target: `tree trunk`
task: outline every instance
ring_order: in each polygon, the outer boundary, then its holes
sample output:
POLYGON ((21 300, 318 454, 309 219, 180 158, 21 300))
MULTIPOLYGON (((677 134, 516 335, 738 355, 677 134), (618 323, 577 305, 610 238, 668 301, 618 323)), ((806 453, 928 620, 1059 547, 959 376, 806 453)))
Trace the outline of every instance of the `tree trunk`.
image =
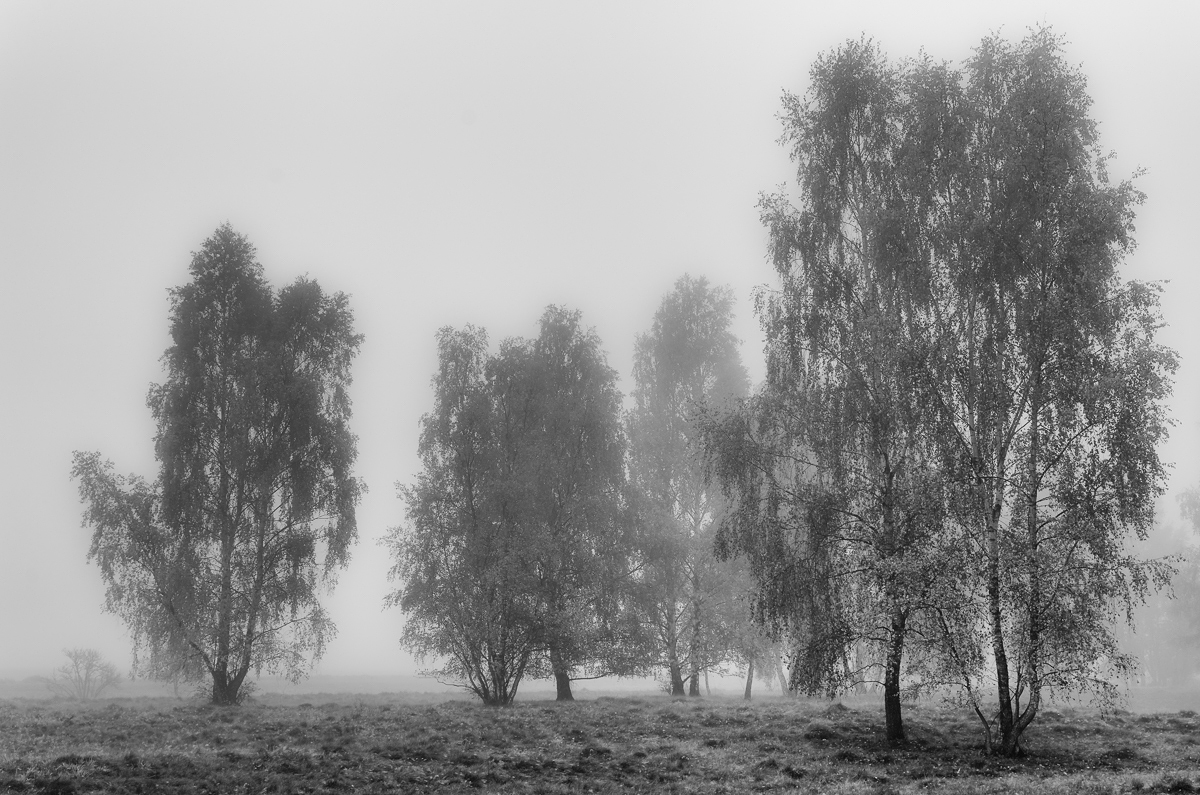
POLYGON ((667 657, 672 697, 682 697, 686 695, 681 665, 678 654, 678 634, 676 630, 676 623, 675 619, 670 619, 668 630, 667 657))
POLYGON ((238 703, 238 693, 240 682, 235 684, 225 671, 213 672, 213 683, 211 704, 219 706, 231 706, 238 703))
POLYGON ((748 663, 748 668, 744 694, 744 700, 750 701, 752 698, 752 685, 754 673, 754 661, 752 657, 748 663))
POLYGON ((556 701, 572 701, 574 700, 571 688, 571 681, 568 671, 554 671, 556 686, 556 701))
POLYGON ((782 695, 792 695, 789 678, 781 662, 776 658, 776 676, 780 686, 782 695))
POLYGON ((997 677, 998 714, 1001 751, 1006 754, 1013 742, 1013 718, 1008 664, 1003 633, 1003 618, 1000 591, 1000 578, 999 523, 1001 512, 1001 504, 998 499, 990 512, 988 527, 988 596, 991 637, 997 677))
POLYGON ((558 653, 551 651, 550 658, 556 685, 556 701, 574 701, 573 695, 571 689, 570 667, 566 664, 558 653))
POLYGON ((231 676, 228 671, 212 671, 213 684, 211 704, 230 707, 241 702, 241 687, 249 670, 243 669, 231 676))
POLYGON ((905 612, 897 609, 893 614, 891 622, 884 678, 884 693, 886 736, 887 742, 892 745, 899 744, 905 740, 902 718, 902 710, 900 694, 900 676, 906 620, 905 612))
POLYGON ((700 605, 696 599, 695 595, 698 591, 699 587, 698 575, 694 575, 693 584, 694 589, 693 598, 693 607, 692 636, 690 640, 690 674, 689 697, 700 697, 699 683, 700 673, 700 646, 702 627, 700 605))
POLYGON ((677 659, 672 659, 669 664, 669 672, 671 683, 671 693, 672 697, 682 697, 686 696, 686 691, 680 663, 677 659))
POLYGON ((1013 700, 1016 706, 1011 733, 1002 739, 1001 752, 1008 757, 1020 755, 1020 737, 1035 717, 1040 705, 1040 645, 1041 641, 1040 624, 1041 581, 1039 559, 1040 534, 1038 504, 1038 493, 1040 485, 1040 419, 1042 388, 1041 372, 1039 368, 1030 392, 1030 407, 1029 444, 1027 464, 1027 494, 1026 515, 1027 553, 1026 568, 1028 593, 1027 624, 1028 651, 1026 655, 1025 668, 1029 697, 1024 711, 1020 710, 1021 685, 1013 700))

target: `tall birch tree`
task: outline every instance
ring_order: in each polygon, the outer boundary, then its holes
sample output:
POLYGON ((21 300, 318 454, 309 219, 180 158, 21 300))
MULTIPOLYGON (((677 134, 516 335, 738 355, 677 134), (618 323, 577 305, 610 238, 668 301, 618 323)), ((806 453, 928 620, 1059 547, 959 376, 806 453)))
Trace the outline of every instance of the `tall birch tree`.
POLYGON ((1156 450, 1168 427, 1165 406, 1176 356, 1158 343, 1158 288, 1119 279, 1119 264, 1132 245, 1134 210, 1143 198, 1130 181, 1110 184, 1082 74, 1064 60, 1061 40, 1049 30, 1035 30, 1017 44, 988 37, 961 71, 923 58, 893 66, 868 42, 853 42, 816 61, 807 98, 785 97, 785 135, 798 165, 798 198, 767 196, 762 204, 782 289, 759 302, 769 345, 767 386, 741 413, 711 430, 714 463, 739 507, 721 530, 726 551, 748 555, 760 580, 759 609, 799 637, 799 672, 836 684, 836 650, 880 639, 889 739, 902 738, 897 687, 905 641, 919 625, 921 679, 958 685, 981 719, 989 748, 1013 755, 1047 693, 1088 691, 1113 698, 1111 679, 1134 663, 1117 648, 1113 625, 1169 574, 1169 565, 1130 554, 1128 543, 1149 531, 1165 472, 1156 450))
POLYGON ((317 283, 303 278, 276 293, 266 282, 251 243, 224 224, 193 254, 190 283, 171 291, 170 345, 163 357, 168 379, 150 390, 148 402, 157 424, 155 451, 161 469, 156 481, 121 477, 96 453, 76 453, 73 470, 85 506, 84 522, 94 530, 88 558, 98 565, 107 587, 106 607, 126 621, 134 642, 137 668, 152 676, 176 680, 210 680, 213 704, 239 702, 247 675, 264 669, 299 678, 336 630, 318 600, 323 585, 331 587, 356 538, 355 510, 364 486, 353 474, 357 440, 350 430, 350 366, 360 344, 346 296, 325 294, 317 283))

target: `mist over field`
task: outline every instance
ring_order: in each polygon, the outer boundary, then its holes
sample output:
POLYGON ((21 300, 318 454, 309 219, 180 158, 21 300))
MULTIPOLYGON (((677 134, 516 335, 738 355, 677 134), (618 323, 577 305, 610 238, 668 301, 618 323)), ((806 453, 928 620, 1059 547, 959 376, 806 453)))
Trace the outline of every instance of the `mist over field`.
MULTIPOLYGON (((333 625, 318 663, 298 684, 264 676, 257 692, 277 696, 396 692, 469 695, 418 673, 433 666, 400 646, 403 612, 384 603, 395 590, 388 538, 406 517, 396 486, 414 484, 422 470, 419 418, 433 409, 439 328, 485 328, 496 362, 504 340, 536 340, 547 305, 574 310, 614 372, 621 410, 634 408, 636 343, 684 273, 730 291, 732 335, 751 390, 764 383, 766 337, 754 310, 757 287, 777 288, 759 196, 795 179, 795 167, 780 140, 783 91, 804 95, 816 55, 866 35, 895 60, 918 55, 961 64, 990 32, 1018 39, 1032 26, 1048 24, 1065 37, 1065 57, 1085 74, 1109 172, 1119 181, 1142 169, 1134 248, 1119 267, 1122 278, 1162 282, 1160 341, 1180 356, 1167 406, 1173 425, 1158 454, 1169 469, 1151 533, 1135 550, 1144 557, 1176 556, 1177 580, 1134 611, 1134 629, 1118 628, 1121 648, 1141 661, 1129 680, 1129 708, 1137 712, 1200 710, 1200 540, 1179 499, 1200 484, 1200 322, 1190 226, 1200 210, 1192 88, 1200 78, 1190 39, 1200 12, 1187 8, 1095 12, 1080 4, 1015 4, 967 11, 953 4, 848 3, 829 8, 767 3, 738 7, 448 3, 284 6, 213 4, 169 8, 126 2, 65 6, 10 1, 0 14, 0 261, 5 283, 0 373, 4 371, 0 549, 0 698, 42 698, 67 649, 96 649, 123 674, 134 664, 127 625, 104 608, 105 586, 90 551, 71 455, 98 449, 121 472, 156 478, 155 426, 146 391, 166 380, 172 290, 188 283, 191 257, 225 223, 252 242, 273 291, 310 276, 329 294, 344 292, 361 340, 348 388, 363 493, 348 563, 320 598, 333 625)), ((579 682, 576 696, 658 695, 668 674, 579 682)), ((735 698, 744 686, 745 668, 727 662, 712 671, 715 694, 735 698)), ((109 697, 176 696, 171 684, 125 680, 109 697)), ((518 702, 554 698, 552 674, 522 683, 518 702)))

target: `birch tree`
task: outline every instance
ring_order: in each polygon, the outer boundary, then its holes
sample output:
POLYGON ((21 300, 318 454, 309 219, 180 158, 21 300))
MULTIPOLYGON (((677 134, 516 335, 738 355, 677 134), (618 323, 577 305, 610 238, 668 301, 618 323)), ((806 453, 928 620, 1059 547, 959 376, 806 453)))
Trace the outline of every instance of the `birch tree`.
POLYGON ((131 629, 138 670, 163 679, 210 680, 213 703, 237 703, 248 673, 266 670, 299 678, 336 630, 318 600, 322 587, 331 587, 356 538, 355 510, 364 486, 353 474, 357 440, 350 430, 350 366, 363 337, 353 332, 353 317, 344 294, 327 295, 316 282, 302 278, 277 293, 267 284, 251 244, 227 225, 218 228, 191 260, 191 282, 171 292, 170 328, 172 344, 163 357, 168 379, 151 389, 148 402, 157 424, 155 451, 161 469, 155 481, 120 476, 96 453, 76 453, 73 470, 85 506, 83 522, 93 530, 89 559, 98 565, 107 587, 106 606, 131 629))
POLYGON ((738 592, 736 571, 713 556, 713 542, 722 502, 719 488, 709 482, 699 444, 700 413, 721 408, 748 392, 748 380, 731 330, 733 299, 728 288, 714 288, 705 280, 683 276, 661 303, 649 332, 638 337, 635 350, 633 408, 627 419, 631 443, 631 480, 647 500, 641 603, 657 643, 656 666, 665 669, 673 696, 684 696, 686 677, 691 695, 698 695, 701 670, 719 664, 732 654, 739 622, 747 619, 738 592))

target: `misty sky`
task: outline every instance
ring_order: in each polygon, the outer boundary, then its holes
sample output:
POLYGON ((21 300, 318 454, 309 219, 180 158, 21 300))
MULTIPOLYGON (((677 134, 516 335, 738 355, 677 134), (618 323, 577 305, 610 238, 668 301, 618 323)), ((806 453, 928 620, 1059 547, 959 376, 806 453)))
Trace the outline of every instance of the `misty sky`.
MULTIPOLYGON (((1148 169, 1136 184, 1149 195, 1137 221, 1138 249, 1125 268, 1128 278, 1168 279, 1163 339, 1182 354, 1172 411, 1178 423, 1163 456, 1175 464, 1172 493, 1200 481, 1200 281, 1196 267, 1200 63, 1194 41, 1200 6, 1174 2, 1144 10, 1041 3, 991 3, 966 11, 961 3, 555 3, 229 4, 31 3, 0 0, 0 533, 0 677, 50 672, 66 647, 94 647, 124 668, 129 658, 129 640, 119 620, 103 612, 100 572, 85 561, 89 539, 69 471, 72 450, 98 450, 123 473, 156 474, 146 390, 163 377, 158 360, 167 345, 167 289, 185 283, 191 253, 225 220, 255 244, 269 281, 278 287, 307 272, 327 290, 347 292, 365 341, 355 368, 353 428, 359 437, 359 472, 370 488, 358 511, 360 543, 328 606, 340 630, 316 671, 326 674, 410 673, 415 665, 397 646, 402 615, 381 608, 390 562, 377 540, 403 517, 393 484, 415 476, 418 418, 430 407, 435 331, 443 325, 480 324, 493 338, 535 335, 537 318, 549 302, 578 309, 599 334, 628 391, 634 342, 677 277, 686 272, 734 287, 744 358, 754 380, 762 378, 761 339, 749 300, 754 285, 774 283, 755 206, 758 194, 793 178, 776 117, 783 89, 801 93, 815 55, 865 33, 895 59, 919 53, 960 63, 989 31, 1020 39, 1029 26, 1047 22, 1069 38, 1067 56, 1087 74, 1104 149, 1116 150, 1113 178, 1148 169)), ((1174 499, 1166 499, 1163 522, 1179 524, 1174 499)))

